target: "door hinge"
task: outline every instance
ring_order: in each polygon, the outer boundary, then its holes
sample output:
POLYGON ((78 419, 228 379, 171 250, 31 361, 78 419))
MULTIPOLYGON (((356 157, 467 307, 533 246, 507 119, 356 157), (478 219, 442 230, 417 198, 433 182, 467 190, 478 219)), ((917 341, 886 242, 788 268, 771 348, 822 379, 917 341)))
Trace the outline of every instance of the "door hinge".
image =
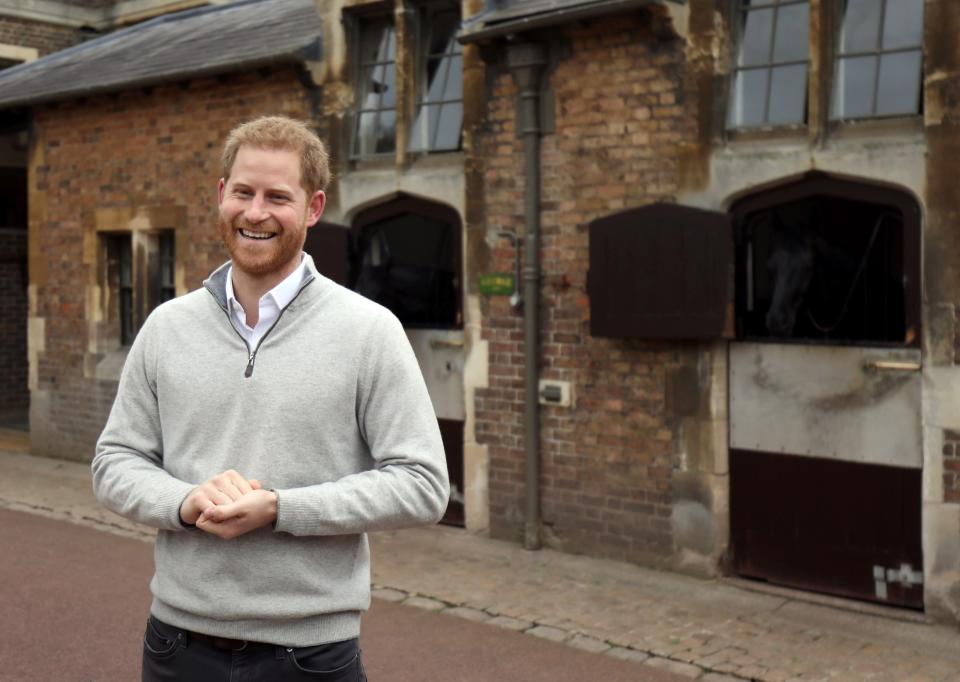
POLYGON ((922 571, 914 571, 911 564, 903 563, 898 569, 894 568, 887 568, 877 565, 873 566, 873 575, 875 583, 875 593, 878 599, 888 599, 887 589, 887 585, 891 583, 899 583, 901 586, 906 587, 923 584, 923 575, 922 571))

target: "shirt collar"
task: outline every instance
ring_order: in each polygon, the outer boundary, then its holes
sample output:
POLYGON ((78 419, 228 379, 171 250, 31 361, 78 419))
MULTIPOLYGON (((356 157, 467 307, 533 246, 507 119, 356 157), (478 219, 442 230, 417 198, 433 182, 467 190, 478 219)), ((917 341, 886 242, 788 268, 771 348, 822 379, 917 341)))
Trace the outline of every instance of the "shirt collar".
MULTIPOLYGON (((261 302, 270 296, 278 309, 282 309, 290 303, 297 294, 305 266, 305 260, 301 252, 301 261, 297 268, 281 282, 261 297, 261 302)), ((232 283, 232 264, 228 270, 225 284, 227 301, 230 307, 242 307, 236 297, 232 283)))

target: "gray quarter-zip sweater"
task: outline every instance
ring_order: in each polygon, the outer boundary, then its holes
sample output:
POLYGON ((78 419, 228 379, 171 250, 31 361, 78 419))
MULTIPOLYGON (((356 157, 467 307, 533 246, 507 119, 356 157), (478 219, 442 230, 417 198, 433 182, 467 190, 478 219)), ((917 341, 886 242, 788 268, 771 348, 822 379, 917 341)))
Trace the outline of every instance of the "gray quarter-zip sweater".
POLYGON ((114 404, 91 466, 96 497, 117 514, 160 529, 156 540, 152 614, 173 625, 212 635, 298 647, 358 637, 360 612, 369 607, 369 551, 365 532, 437 522, 446 507, 449 490, 443 449, 435 415, 415 357, 399 322, 388 310, 322 277, 308 256, 300 290, 256 348, 249 349, 227 314, 225 295, 226 264, 213 273, 201 289, 161 305, 148 318, 129 351, 114 404), (196 485, 230 468, 278 492, 277 527, 262 528, 230 541, 181 525, 179 507, 196 485))

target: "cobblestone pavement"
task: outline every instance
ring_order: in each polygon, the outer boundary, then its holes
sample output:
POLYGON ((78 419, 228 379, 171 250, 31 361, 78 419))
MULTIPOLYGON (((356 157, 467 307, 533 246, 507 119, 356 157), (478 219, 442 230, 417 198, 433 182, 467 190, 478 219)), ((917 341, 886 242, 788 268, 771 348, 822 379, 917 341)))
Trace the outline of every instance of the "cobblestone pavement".
MULTIPOLYGON (((788 591, 758 592, 729 581, 700 580, 617 562, 574 556, 548 550, 529 552, 516 545, 441 527, 372 534, 374 596, 526 633, 708 682, 748 679, 767 680, 960 680, 960 630, 923 621, 922 616, 892 610, 860 607, 834 599, 828 605, 809 602, 804 595, 788 591)), ((43 514, 150 541, 153 533, 101 509, 92 496, 87 465, 27 456, 0 431, 0 506, 43 514)))

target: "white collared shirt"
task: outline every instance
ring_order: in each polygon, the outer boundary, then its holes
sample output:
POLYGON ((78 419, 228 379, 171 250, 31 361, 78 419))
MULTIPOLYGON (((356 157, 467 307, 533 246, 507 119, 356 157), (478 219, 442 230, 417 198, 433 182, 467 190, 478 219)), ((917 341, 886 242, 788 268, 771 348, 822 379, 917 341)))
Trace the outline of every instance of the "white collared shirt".
POLYGON ((251 351, 255 350, 262 337, 278 318, 282 309, 290 303, 297 294, 305 266, 301 254, 301 264, 281 282, 259 299, 259 315, 257 325, 251 329, 246 323, 246 313, 243 307, 235 296, 232 280, 232 264, 229 270, 226 280, 226 295, 228 308, 235 322, 235 327, 245 338, 251 351))

